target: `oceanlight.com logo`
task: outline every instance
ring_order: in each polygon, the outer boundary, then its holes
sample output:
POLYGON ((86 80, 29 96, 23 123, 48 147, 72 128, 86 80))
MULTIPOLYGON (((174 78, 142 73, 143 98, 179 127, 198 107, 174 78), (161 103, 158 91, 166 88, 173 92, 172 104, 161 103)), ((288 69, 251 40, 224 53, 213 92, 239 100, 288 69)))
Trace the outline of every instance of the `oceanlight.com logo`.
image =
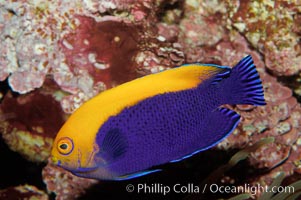
POLYGON ((219 193, 224 194, 222 193, 229 194, 233 194, 248 193, 254 196, 259 193, 289 193, 293 194, 295 192, 295 188, 292 186, 271 186, 273 187, 266 186, 262 186, 259 184, 252 185, 248 184, 244 184, 243 186, 220 186, 217 184, 205 184, 204 187, 204 191, 206 191, 206 188, 209 187, 209 191, 212 193, 219 193))
POLYGON ((131 193, 135 192, 139 194, 159 194, 166 195, 170 193, 179 193, 184 194, 186 193, 191 194, 196 193, 194 194, 201 193, 199 194, 211 193, 216 194, 214 193, 225 194, 235 194, 248 193, 253 196, 259 193, 288 193, 292 194, 295 192, 295 188, 292 186, 271 186, 273 187, 266 186, 262 186, 259 184, 254 185, 246 184, 239 186, 227 186, 215 184, 206 184, 201 187, 197 185, 190 183, 183 185, 178 183, 173 185, 166 185, 158 183, 148 184, 146 183, 136 184, 137 185, 129 184, 126 187, 126 191, 131 193))

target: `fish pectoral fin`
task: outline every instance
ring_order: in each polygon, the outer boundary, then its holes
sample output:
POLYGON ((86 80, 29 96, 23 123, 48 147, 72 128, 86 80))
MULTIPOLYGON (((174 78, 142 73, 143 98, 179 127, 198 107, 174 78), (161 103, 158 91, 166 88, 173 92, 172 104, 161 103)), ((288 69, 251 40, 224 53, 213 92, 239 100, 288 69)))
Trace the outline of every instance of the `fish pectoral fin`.
POLYGON ((217 109, 210 113, 208 117, 205 120, 203 124, 207 125, 201 128, 200 133, 206 133, 202 135, 204 138, 204 140, 200 141, 200 147, 195 151, 190 154, 184 156, 180 158, 170 161, 172 163, 177 162, 192 156, 200 152, 208 149, 211 148, 219 143, 224 139, 235 129, 238 124, 240 119, 240 115, 236 113, 236 112, 226 108, 217 108, 217 109))
POLYGON ((120 176, 113 179, 115 180, 127 180, 135 178, 146 175, 152 173, 157 172, 162 170, 160 169, 153 169, 155 170, 151 170, 143 171, 135 173, 122 176, 120 176))
POLYGON ((111 162, 109 161, 114 161, 122 156, 127 152, 128 144, 126 136, 117 128, 112 128, 114 129, 109 130, 105 136, 102 145, 102 151, 103 151, 102 155, 106 161, 111 162))

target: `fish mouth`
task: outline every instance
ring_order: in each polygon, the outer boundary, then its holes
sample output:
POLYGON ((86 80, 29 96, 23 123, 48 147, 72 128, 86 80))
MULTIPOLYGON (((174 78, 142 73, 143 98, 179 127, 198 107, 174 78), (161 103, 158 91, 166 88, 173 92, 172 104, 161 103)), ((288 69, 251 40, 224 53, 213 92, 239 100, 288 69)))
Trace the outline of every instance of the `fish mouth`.
POLYGON ((52 156, 51 157, 51 161, 54 165, 58 165, 59 161, 56 157, 52 156))
POLYGON ((63 168, 64 169, 72 172, 73 173, 84 173, 93 171, 97 169, 99 167, 95 166, 97 167, 84 167, 86 168, 80 167, 74 168, 62 165, 60 161, 58 161, 57 164, 58 166, 63 168))

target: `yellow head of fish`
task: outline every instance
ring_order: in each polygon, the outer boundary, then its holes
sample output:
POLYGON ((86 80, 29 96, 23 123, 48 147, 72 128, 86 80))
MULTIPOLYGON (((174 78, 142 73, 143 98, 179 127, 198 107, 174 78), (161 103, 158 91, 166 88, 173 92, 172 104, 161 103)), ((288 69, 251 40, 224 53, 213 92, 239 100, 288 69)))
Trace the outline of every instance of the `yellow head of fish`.
POLYGON ((90 105, 84 105, 75 112, 62 127, 57 135, 52 148, 51 157, 53 163, 64 168, 76 173, 77 172, 88 170, 95 168, 94 156, 98 151, 98 147, 95 143, 94 137, 99 125, 93 118, 93 114, 85 112, 87 107, 90 105))

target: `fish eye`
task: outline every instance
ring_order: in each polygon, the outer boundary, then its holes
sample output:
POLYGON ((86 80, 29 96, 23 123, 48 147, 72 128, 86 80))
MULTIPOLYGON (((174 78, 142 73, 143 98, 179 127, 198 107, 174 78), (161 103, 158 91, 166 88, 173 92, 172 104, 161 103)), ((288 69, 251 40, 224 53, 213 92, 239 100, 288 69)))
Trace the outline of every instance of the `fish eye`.
POLYGON ((74 148, 73 142, 70 138, 66 137, 62 138, 58 141, 57 146, 57 148, 59 152, 60 153, 64 155, 68 155, 69 154, 73 151, 73 146, 74 148))

